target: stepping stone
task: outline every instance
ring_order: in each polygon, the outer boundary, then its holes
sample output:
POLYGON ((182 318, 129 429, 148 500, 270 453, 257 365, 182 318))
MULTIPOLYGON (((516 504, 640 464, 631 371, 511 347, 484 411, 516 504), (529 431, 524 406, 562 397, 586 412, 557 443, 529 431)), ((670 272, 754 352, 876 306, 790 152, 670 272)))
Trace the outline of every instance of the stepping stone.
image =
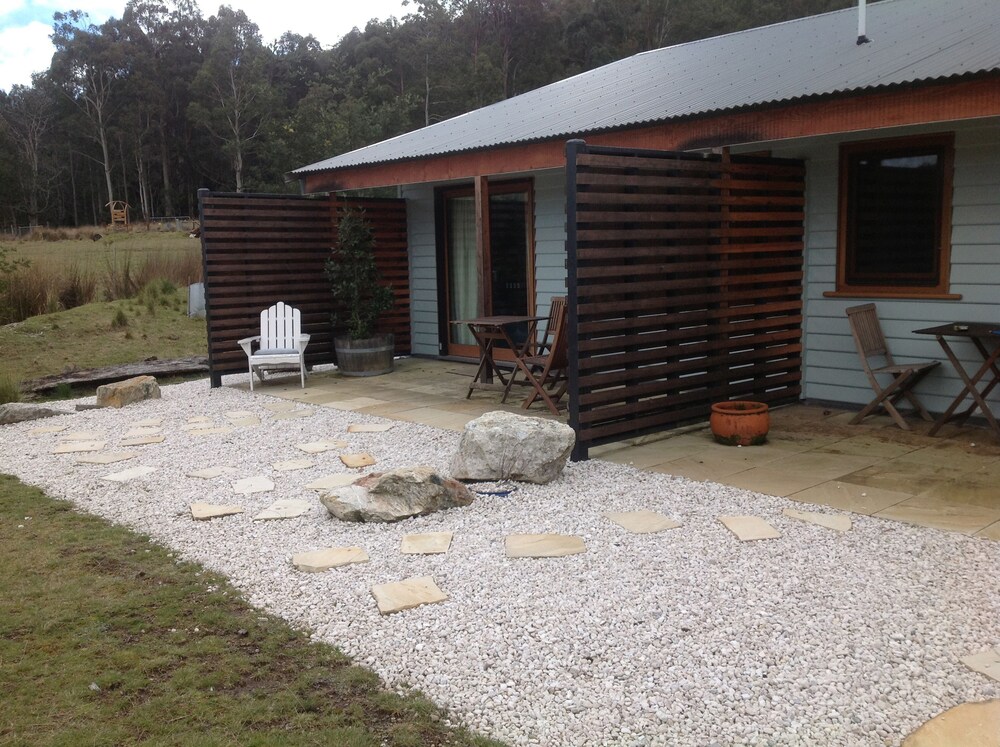
POLYGON ((320 441, 296 444, 296 448, 310 454, 316 454, 347 447, 347 442, 340 440, 325 439, 320 441))
POLYGON ((186 474, 190 477, 205 479, 212 479, 224 475, 230 475, 238 473, 238 469, 225 466, 217 466, 215 467, 203 468, 186 474))
POLYGON ((394 427, 394 424, 389 423, 385 424, 353 424, 348 427, 348 433, 375 433, 387 431, 394 427))
POLYGON ((319 478, 305 485, 305 489, 324 491, 346 486, 354 483, 361 476, 354 474, 336 474, 319 478))
POLYGON ((962 663, 971 669, 987 676, 996 681, 1000 682, 1000 648, 994 648, 981 653, 967 656, 961 658, 962 663))
POLYGON ((273 463, 272 466, 276 471, 292 471, 306 469, 315 466, 315 462, 304 458, 300 458, 273 463))
POLYGON ((532 558, 551 557, 561 557, 585 552, 587 548, 583 539, 577 536, 556 534, 525 534, 507 536, 505 540, 505 548, 507 557, 512 558, 528 557, 532 558))
POLYGON ((220 517, 243 513, 244 509, 241 507, 233 505, 226 505, 212 504, 196 502, 190 504, 190 508, 193 520, 207 520, 220 517))
POLYGON ((28 432, 29 436, 35 437, 47 434, 58 433, 66 430, 68 428, 67 424, 62 426, 50 426, 34 428, 28 432))
POLYGON ((932 719, 909 735, 902 743, 902 747, 1000 747, 1000 699, 962 704, 946 711, 932 719))
POLYGON ((233 488, 234 492, 244 495, 248 495, 261 492, 268 492, 274 489, 274 483, 268 478, 264 476, 255 476, 239 480, 233 483, 233 488))
POLYGON ((190 416, 186 422, 190 424, 207 423, 212 423, 213 421, 211 417, 205 416, 190 416))
POLYGON ((248 417, 246 418, 229 418, 228 420, 231 425, 235 427, 252 427, 260 425, 260 419, 256 417, 248 417))
POLYGON ((99 432, 89 431, 78 431, 62 435, 58 438, 62 441, 92 441, 104 438, 103 434, 99 432))
POLYGON ((202 429, 195 429, 188 431, 188 436, 198 436, 221 435, 228 434, 233 431, 233 427, 224 426, 219 427, 214 427, 202 429))
POLYGON ((398 582, 375 585, 371 588, 371 592, 376 600, 380 614, 385 615, 417 607, 422 605, 446 601, 449 597, 438 588, 433 578, 429 576, 411 578, 398 582))
POLYGON ((344 465, 350 468, 359 468, 373 465, 377 462, 369 453, 360 453, 358 454, 346 454, 341 456, 340 458, 344 465))
POLYGON ((359 547, 344 547, 342 548, 332 548, 296 553, 292 558, 293 565, 299 570, 305 572, 320 572, 333 568, 351 564, 369 562, 369 557, 365 550, 359 547))
POLYGON ((123 483, 133 479, 147 475, 157 471, 157 468, 146 466, 141 466, 102 476, 101 479, 123 483))
POLYGON ((163 419, 161 418, 150 418, 134 423, 134 427, 158 427, 162 425, 163 419))
POLYGON ((143 427, 139 428, 134 428, 125 433, 125 437, 138 437, 162 435, 162 433, 158 427, 143 427))
POLYGON ((276 413, 292 410, 297 406, 295 402, 291 401, 281 401, 277 402, 267 403, 263 405, 263 408, 271 412, 276 413))
POLYGON ((274 420, 290 420, 306 418, 313 415, 315 411, 308 409, 298 409, 294 410, 288 410, 275 413, 273 417, 274 420))
POLYGON ((213 421, 209 420, 202 422, 202 421, 186 424, 181 426, 180 430, 187 432, 206 430, 210 428, 216 427, 213 421))
POLYGON ((161 436, 150 436, 136 437, 122 440, 120 446, 140 446, 161 443, 166 440, 164 436, 160 435, 161 436))
POLYGON ((742 541, 750 541, 777 538, 781 536, 780 532, 770 524, 761 518, 753 516, 721 516, 717 518, 722 523, 742 541))
POLYGON ((106 441, 72 441, 61 444, 51 451, 52 454, 59 454, 76 453, 100 451, 106 447, 106 441))
POLYGON ((410 534, 403 536, 399 550, 403 554, 438 554, 447 553, 453 537, 453 532, 432 532, 434 533, 410 534))
POLYGON ((313 503, 297 499, 283 499, 275 502, 253 517, 253 521, 277 519, 290 518, 294 518, 302 515, 310 511, 313 507, 313 503))
POLYGON ((76 461, 77 464, 84 464, 105 465, 131 459, 138 456, 138 452, 119 451, 117 452, 108 452, 98 453, 80 457, 76 461))
POLYGON ((652 533, 680 527, 681 524, 661 514, 647 510, 642 510, 633 512, 607 512, 602 515, 630 532, 640 534, 652 533))
POLYGON ((782 513, 786 516, 841 532, 847 532, 853 527, 852 520, 847 515, 834 515, 815 512, 800 511, 795 509, 785 508, 782 513))
POLYGON ((234 419, 243 419, 252 417, 256 418, 256 414, 254 412, 245 410, 236 410, 232 411, 228 411, 224 413, 224 417, 231 420, 234 419))

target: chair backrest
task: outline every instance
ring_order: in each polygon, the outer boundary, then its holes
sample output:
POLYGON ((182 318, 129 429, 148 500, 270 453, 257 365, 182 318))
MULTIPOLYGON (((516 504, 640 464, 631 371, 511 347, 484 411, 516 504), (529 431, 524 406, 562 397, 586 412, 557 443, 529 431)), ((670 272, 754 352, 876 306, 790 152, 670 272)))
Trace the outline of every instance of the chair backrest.
POLYGON ((559 314, 555 321, 556 326, 553 332, 553 338, 548 352, 549 360, 546 367, 549 371, 568 368, 568 322, 565 303, 565 298, 561 298, 561 304, 559 314))
POLYGON ((857 349, 866 371, 871 367, 867 359, 873 356, 882 356, 890 366, 893 362, 878 317, 875 303, 869 303, 847 308, 846 312, 857 349))
POLYGON ((279 302, 260 312, 260 350, 284 349, 293 350, 297 347, 298 339, 301 333, 301 314, 299 310, 287 305, 283 302, 279 302))
POLYGON ((551 347, 554 338, 556 334, 557 325, 565 315, 566 307, 566 298, 562 296, 555 296, 550 298, 550 307, 548 319, 539 346, 539 353, 551 347))

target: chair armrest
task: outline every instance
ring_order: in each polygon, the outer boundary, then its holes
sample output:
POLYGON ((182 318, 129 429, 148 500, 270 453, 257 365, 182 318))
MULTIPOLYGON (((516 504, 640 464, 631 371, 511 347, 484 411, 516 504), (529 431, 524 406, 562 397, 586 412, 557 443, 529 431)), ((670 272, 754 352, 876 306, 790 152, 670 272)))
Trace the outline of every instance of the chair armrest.
POLYGON ((260 335, 245 338, 238 340, 238 344, 242 347, 244 351, 248 356, 252 354, 252 343, 260 341, 260 335))
POLYGON ((297 346, 300 352, 304 352, 311 338, 310 334, 303 333, 300 334, 297 342, 297 346))

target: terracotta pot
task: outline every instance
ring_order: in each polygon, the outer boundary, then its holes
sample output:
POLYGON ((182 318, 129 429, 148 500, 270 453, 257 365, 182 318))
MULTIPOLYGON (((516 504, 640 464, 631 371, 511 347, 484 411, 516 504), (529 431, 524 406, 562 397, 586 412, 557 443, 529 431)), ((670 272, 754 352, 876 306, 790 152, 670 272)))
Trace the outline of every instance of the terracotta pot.
POLYGON ((768 404, 750 401, 727 401, 713 404, 710 420, 711 429, 717 442, 725 445, 744 446, 764 444, 769 428, 768 404))

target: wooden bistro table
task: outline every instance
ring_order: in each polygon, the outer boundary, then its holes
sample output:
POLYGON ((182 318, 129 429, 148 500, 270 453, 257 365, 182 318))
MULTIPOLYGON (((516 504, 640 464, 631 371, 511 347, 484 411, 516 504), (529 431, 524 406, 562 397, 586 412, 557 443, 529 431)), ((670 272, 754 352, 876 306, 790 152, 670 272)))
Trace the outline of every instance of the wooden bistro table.
POLYGON ((456 320, 451 323, 467 325, 471 333, 476 340, 480 351, 480 363, 469 387, 466 398, 470 398, 473 391, 479 389, 502 391, 507 388, 507 374, 499 367, 494 357, 494 349, 497 343, 504 343, 517 358, 526 355, 535 335, 537 324, 546 317, 534 316, 498 315, 464 320, 456 320), (511 329, 519 324, 527 324, 525 340, 520 344, 515 343, 511 336, 511 329), (494 376, 499 380, 494 382, 494 376))
POLYGON ((934 436, 946 422, 956 420, 960 423, 965 421, 977 408, 981 410, 993 431, 1000 439, 1000 424, 986 402, 986 398, 1000 381, 1000 369, 997 362, 1000 354, 1000 323, 956 322, 913 331, 917 334, 934 335, 953 367, 964 383, 964 387, 947 409, 938 419, 928 433, 934 436), (982 357, 983 362, 971 376, 956 355, 948 341, 947 337, 967 339, 972 342, 982 357), (973 400, 967 409, 960 413, 955 412, 969 396, 973 400))

